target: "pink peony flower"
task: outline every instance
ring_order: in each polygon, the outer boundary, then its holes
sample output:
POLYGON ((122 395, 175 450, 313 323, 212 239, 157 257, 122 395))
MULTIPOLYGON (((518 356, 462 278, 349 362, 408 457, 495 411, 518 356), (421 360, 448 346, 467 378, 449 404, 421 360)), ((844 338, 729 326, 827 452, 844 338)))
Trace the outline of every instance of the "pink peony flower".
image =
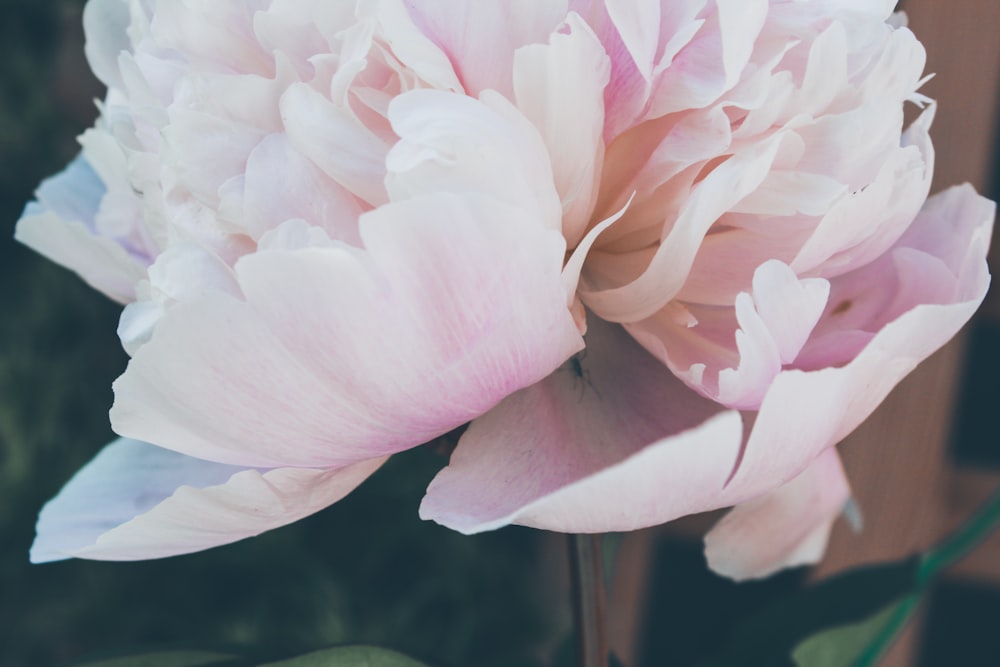
POLYGON ((85 467, 41 513, 32 559, 142 559, 189 552, 237 540, 291 522, 339 500, 389 457, 469 423, 450 461, 427 489, 420 515, 469 534, 514 523, 559 531, 620 531, 658 524, 687 514, 736 505, 706 537, 708 561, 719 572, 741 579, 816 560, 850 492, 833 446, 869 415, 896 383, 966 323, 985 294, 993 204, 963 185, 926 200, 934 158, 928 132, 935 105, 920 94, 924 52, 889 0, 549 0, 422 2, 91 0, 85 14, 88 59, 109 90, 98 123, 81 137, 82 153, 64 172, 45 182, 19 223, 17 237, 125 305, 118 332, 132 359, 115 387, 112 427, 122 436, 85 467), (904 102, 924 110, 903 132, 904 102))

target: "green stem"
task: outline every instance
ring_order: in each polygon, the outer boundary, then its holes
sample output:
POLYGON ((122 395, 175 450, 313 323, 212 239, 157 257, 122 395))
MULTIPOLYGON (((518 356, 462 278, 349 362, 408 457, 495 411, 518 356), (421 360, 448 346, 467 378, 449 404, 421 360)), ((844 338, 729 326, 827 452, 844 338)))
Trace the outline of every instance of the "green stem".
POLYGON ((882 657, 891 646, 917 609, 921 598, 919 593, 914 593, 909 596, 899 603, 888 622, 869 647, 857 660, 856 667, 873 667, 878 664, 882 657))
POLYGON ((606 625, 606 610, 604 590, 604 575, 601 554, 602 550, 600 535, 587 535, 569 534, 568 539, 570 570, 575 624, 579 650, 580 667, 607 667, 608 651, 606 625))
POLYGON ((944 542, 924 555, 918 574, 921 584, 925 584, 938 573, 964 557, 1000 525, 1000 491, 997 491, 991 499, 968 521, 944 542))
MULTIPOLYGON (((941 544, 927 552, 923 557, 917 575, 921 590, 940 572, 963 558, 974 549, 1000 525, 1000 489, 990 500, 971 518, 941 544)), ((899 603, 884 629, 857 663, 861 667, 869 667, 876 664, 915 612, 921 599, 921 591, 918 590, 899 603)))

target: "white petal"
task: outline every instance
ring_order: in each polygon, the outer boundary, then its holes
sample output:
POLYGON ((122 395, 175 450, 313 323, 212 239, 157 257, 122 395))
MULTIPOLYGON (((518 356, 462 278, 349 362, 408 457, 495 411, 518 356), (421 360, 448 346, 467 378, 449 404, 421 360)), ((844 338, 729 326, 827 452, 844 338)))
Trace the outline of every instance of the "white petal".
POLYGON ((705 537, 705 551, 708 564, 715 572, 739 581, 765 577, 783 568, 815 563, 822 557, 833 522, 842 511, 849 499, 850 491, 836 449, 830 448, 824 452, 794 479, 758 498, 738 505, 721 519, 705 537))
POLYGON ((120 439, 107 446, 93 461, 78 472, 40 512, 30 558, 37 563, 76 557, 104 560, 138 560, 184 554, 234 542, 301 519, 341 499, 377 469, 385 459, 374 459, 336 470, 293 468, 258 470, 202 461, 134 440, 120 439))
POLYGON ((40 202, 28 204, 15 230, 15 238, 39 253, 75 272, 89 284, 116 301, 124 303, 133 300, 135 284, 145 276, 145 264, 129 254, 116 240, 99 235, 94 220, 105 192, 104 185, 84 158, 80 155, 61 173, 43 182, 36 194, 40 202))

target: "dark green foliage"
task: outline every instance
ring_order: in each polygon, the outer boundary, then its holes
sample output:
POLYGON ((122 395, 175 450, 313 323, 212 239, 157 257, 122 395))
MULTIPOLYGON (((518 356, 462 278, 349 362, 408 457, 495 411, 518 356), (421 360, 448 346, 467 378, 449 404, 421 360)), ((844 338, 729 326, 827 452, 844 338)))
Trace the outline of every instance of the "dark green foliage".
POLYGON ((919 587, 919 557, 903 561, 859 569, 828 579, 774 602, 740 624, 719 653, 709 660, 699 663, 699 667, 735 667, 792 666, 791 655, 794 648, 810 636, 833 627, 855 622, 879 612, 889 603, 911 593, 919 587))
POLYGON ((73 667, 237 667, 246 663, 228 654, 204 651, 172 650, 159 652, 136 654, 126 654, 119 657, 104 658, 77 664, 73 667))

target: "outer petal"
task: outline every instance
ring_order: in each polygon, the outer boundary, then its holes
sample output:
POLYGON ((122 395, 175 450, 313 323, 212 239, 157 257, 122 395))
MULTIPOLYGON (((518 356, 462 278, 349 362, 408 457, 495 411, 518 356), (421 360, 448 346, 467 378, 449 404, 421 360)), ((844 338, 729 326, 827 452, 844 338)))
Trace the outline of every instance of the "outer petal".
POLYGON ((341 499, 379 467, 385 458, 368 460, 340 469, 285 468, 258 470, 207 462, 137 441, 120 438, 104 449, 92 462, 78 472, 54 499, 43 508, 37 526, 37 536, 31 550, 31 561, 36 563, 78 557, 107 560, 132 560, 156 558, 193 552, 243 539, 303 518, 341 499))
MULTIPOLYGON (((781 373, 774 381, 761 406, 738 471, 728 489, 739 499, 751 498, 793 478, 824 449, 838 442, 867 418, 889 393, 917 364, 950 340, 972 315, 984 297, 990 281, 985 260, 993 220, 994 204, 978 195, 967 185, 946 191, 930 199, 896 249, 908 257, 921 249, 938 257, 935 261, 945 266, 952 282, 946 295, 939 289, 907 289, 909 281, 922 286, 921 274, 924 264, 903 263, 898 296, 884 311, 900 314, 886 324, 874 319, 879 329, 855 356, 841 366, 812 371, 789 370, 781 373), (915 270, 916 275, 907 275, 906 269, 915 270)), ((831 281, 831 306, 824 318, 836 317, 845 305, 834 298, 838 293, 836 281, 831 281)), ((817 330, 825 326, 822 318, 817 330)))
POLYGON ((836 450, 831 448, 826 450, 801 473, 791 481, 759 498, 738 505, 717 523, 705 537, 705 551, 709 566, 719 574, 738 580, 766 577, 780 569, 817 562, 823 556, 832 524, 849 499, 850 490, 836 450))
POLYGON ((105 186, 93 168, 83 156, 78 156, 63 172, 43 182, 37 193, 38 203, 29 204, 16 227, 15 238, 39 253, 79 274, 86 282, 116 301, 127 302, 134 298, 134 284, 145 275, 145 264, 132 256, 115 240, 101 235, 95 228, 95 219, 105 193, 105 186))
POLYGON ((89 65, 99 80, 109 87, 122 89, 123 85, 118 65, 118 57, 124 51, 131 51, 131 46, 127 30, 131 21, 129 3, 122 0, 94 0, 87 3, 83 11, 83 21, 86 38, 85 51, 89 65))
POLYGON ((596 320, 589 325, 586 357, 557 371, 542 382, 515 394, 472 424, 460 441, 449 465, 433 480, 421 506, 421 516, 465 533, 473 533, 513 523, 561 531, 590 532, 632 529, 657 524, 686 514, 726 504, 722 491, 739 457, 742 424, 738 412, 719 412, 721 407, 692 393, 618 328, 596 320))
POLYGON ((528 212, 489 198, 443 194, 424 196, 382 207, 361 217, 362 250, 341 244, 293 249, 266 247, 238 262, 234 270, 245 301, 220 292, 170 307, 115 385, 116 401, 111 413, 113 426, 121 434, 201 458, 242 465, 335 467, 413 447, 481 415, 510 393, 540 380, 583 345, 567 306, 560 271, 566 245, 557 231, 544 229, 528 212))

